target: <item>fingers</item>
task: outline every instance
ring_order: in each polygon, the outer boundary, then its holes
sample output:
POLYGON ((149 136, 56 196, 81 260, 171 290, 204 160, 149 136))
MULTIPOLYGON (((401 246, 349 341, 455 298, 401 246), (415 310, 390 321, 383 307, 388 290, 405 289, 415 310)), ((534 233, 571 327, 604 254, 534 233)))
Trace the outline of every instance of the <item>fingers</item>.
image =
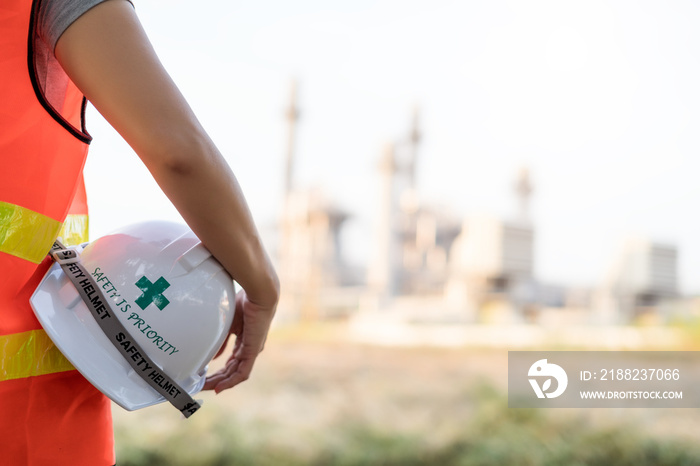
POLYGON ((233 359, 224 368, 211 376, 207 377, 203 390, 209 390, 213 389, 217 394, 223 391, 231 388, 247 380, 250 376, 254 363, 254 359, 245 359, 241 360, 233 359))
POLYGON ((238 366, 238 360, 230 360, 225 367, 213 374, 208 376, 202 390, 211 390, 215 389, 218 384, 222 381, 230 377, 234 373, 238 366))
POLYGON ((207 376, 205 384, 203 387, 203 390, 209 390, 214 389, 219 382, 224 379, 230 376, 236 370, 239 363, 238 359, 235 358, 235 355, 232 355, 229 359, 224 367, 213 374, 207 376))
MULTIPOLYGON (((217 385, 223 381, 231 379, 238 370, 242 360, 249 359, 251 358, 243 352, 243 337, 236 337, 233 350, 231 355, 227 361, 224 367, 215 373, 207 377, 203 390, 207 390, 216 389, 217 385)), ((232 385, 216 390, 216 394, 227 388, 230 388, 247 379, 250 375, 250 369, 243 379, 239 376, 237 376, 232 385)), ((252 371, 252 362, 250 365, 252 371)), ((256 358, 253 355, 253 360, 256 358)))
POLYGON ((207 378, 203 390, 214 390, 217 394, 224 390, 229 389, 249 379, 255 360, 263 348, 266 341, 272 317, 274 313, 274 308, 268 309, 257 305, 248 300, 243 290, 237 295, 236 312, 231 331, 236 337, 234 347, 231 355, 227 361, 225 367, 207 378))

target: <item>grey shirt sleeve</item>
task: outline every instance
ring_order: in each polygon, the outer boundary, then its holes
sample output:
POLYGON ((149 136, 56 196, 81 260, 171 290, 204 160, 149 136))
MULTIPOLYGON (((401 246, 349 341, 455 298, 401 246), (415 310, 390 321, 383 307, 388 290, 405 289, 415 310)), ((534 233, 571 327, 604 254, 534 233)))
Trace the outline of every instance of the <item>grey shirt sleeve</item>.
MULTIPOLYGON (((43 0, 39 14, 37 26, 37 32, 39 36, 47 45, 49 50, 53 51, 58 40, 68 27, 83 14, 93 7, 107 0, 43 0)), ((126 1, 132 2, 129 0, 121 0, 126 1)))

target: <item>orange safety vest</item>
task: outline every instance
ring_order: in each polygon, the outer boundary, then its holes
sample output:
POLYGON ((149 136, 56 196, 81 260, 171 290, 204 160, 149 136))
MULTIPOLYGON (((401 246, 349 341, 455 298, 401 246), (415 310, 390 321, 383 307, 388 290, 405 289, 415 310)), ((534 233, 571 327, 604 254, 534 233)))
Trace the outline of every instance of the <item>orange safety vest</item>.
POLYGON ((87 209, 82 171, 91 138, 84 128, 85 98, 65 74, 34 30, 35 19, 41 0, 2 0, 0 16, 0 157, 3 166, 0 172, 0 463, 11 465, 42 465, 101 466, 115 463, 110 401, 76 371, 51 342, 35 317, 29 304, 30 297, 50 265, 46 255, 58 234, 72 244, 87 240, 87 209))

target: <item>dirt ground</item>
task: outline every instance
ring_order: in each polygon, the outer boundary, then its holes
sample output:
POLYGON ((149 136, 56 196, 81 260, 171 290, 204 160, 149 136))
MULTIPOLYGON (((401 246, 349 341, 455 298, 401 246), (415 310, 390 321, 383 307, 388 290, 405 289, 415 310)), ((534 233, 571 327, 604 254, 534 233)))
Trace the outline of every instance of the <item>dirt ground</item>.
MULTIPOLYGON (((489 390, 503 397, 507 396, 507 349, 388 347, 354 343, 345 338, 342 327, 281 330, 273 332, 250 380, 234 389, 216 396, 209 392, 202 393, 203 409, 190 420, 179 421, 180 415, 171 406, 161 405, 132 413, 114 407, 115 424, 118 431, 127 433, 134 425, 146 432, 146 438, 166 437, 171 430, 197 426, 202 429, 210 428, 222 419, 228 419, 245 431, 248 443, 264 445, 271 437, 284 446, 297 449, 314 448, 314 439, 322 439, 323 443, 334 442, 334 430, 340 425, 355 425, 375 431, 418 435, 429 444, 441 444, 459 439, 480 404, 479 390, 489 390)), ((581 419, 599 426, 634 426, 650 436, 696 441, 700 438, 700 412, 695 409, 550 409, 546 415, 558 419, 581 419)), ((126 442, 140 442, 143 437, 127 437, 126 442)), ((211 364, 214 371, 220 362, 211 364)))

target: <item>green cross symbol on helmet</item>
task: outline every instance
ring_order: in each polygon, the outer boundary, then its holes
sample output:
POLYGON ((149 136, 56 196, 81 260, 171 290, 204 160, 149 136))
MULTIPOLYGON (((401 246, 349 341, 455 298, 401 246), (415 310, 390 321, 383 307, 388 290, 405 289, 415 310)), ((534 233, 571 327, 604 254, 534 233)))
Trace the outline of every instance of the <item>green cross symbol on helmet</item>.
POLYGON ((162 276, 153 283, 143 275, 135 284, 143 293, 135 301, 143 311, 144 309, 153 302, 161 311, 170 303, 168 299, 162 295, 162 292, 171 285, 162 276))

